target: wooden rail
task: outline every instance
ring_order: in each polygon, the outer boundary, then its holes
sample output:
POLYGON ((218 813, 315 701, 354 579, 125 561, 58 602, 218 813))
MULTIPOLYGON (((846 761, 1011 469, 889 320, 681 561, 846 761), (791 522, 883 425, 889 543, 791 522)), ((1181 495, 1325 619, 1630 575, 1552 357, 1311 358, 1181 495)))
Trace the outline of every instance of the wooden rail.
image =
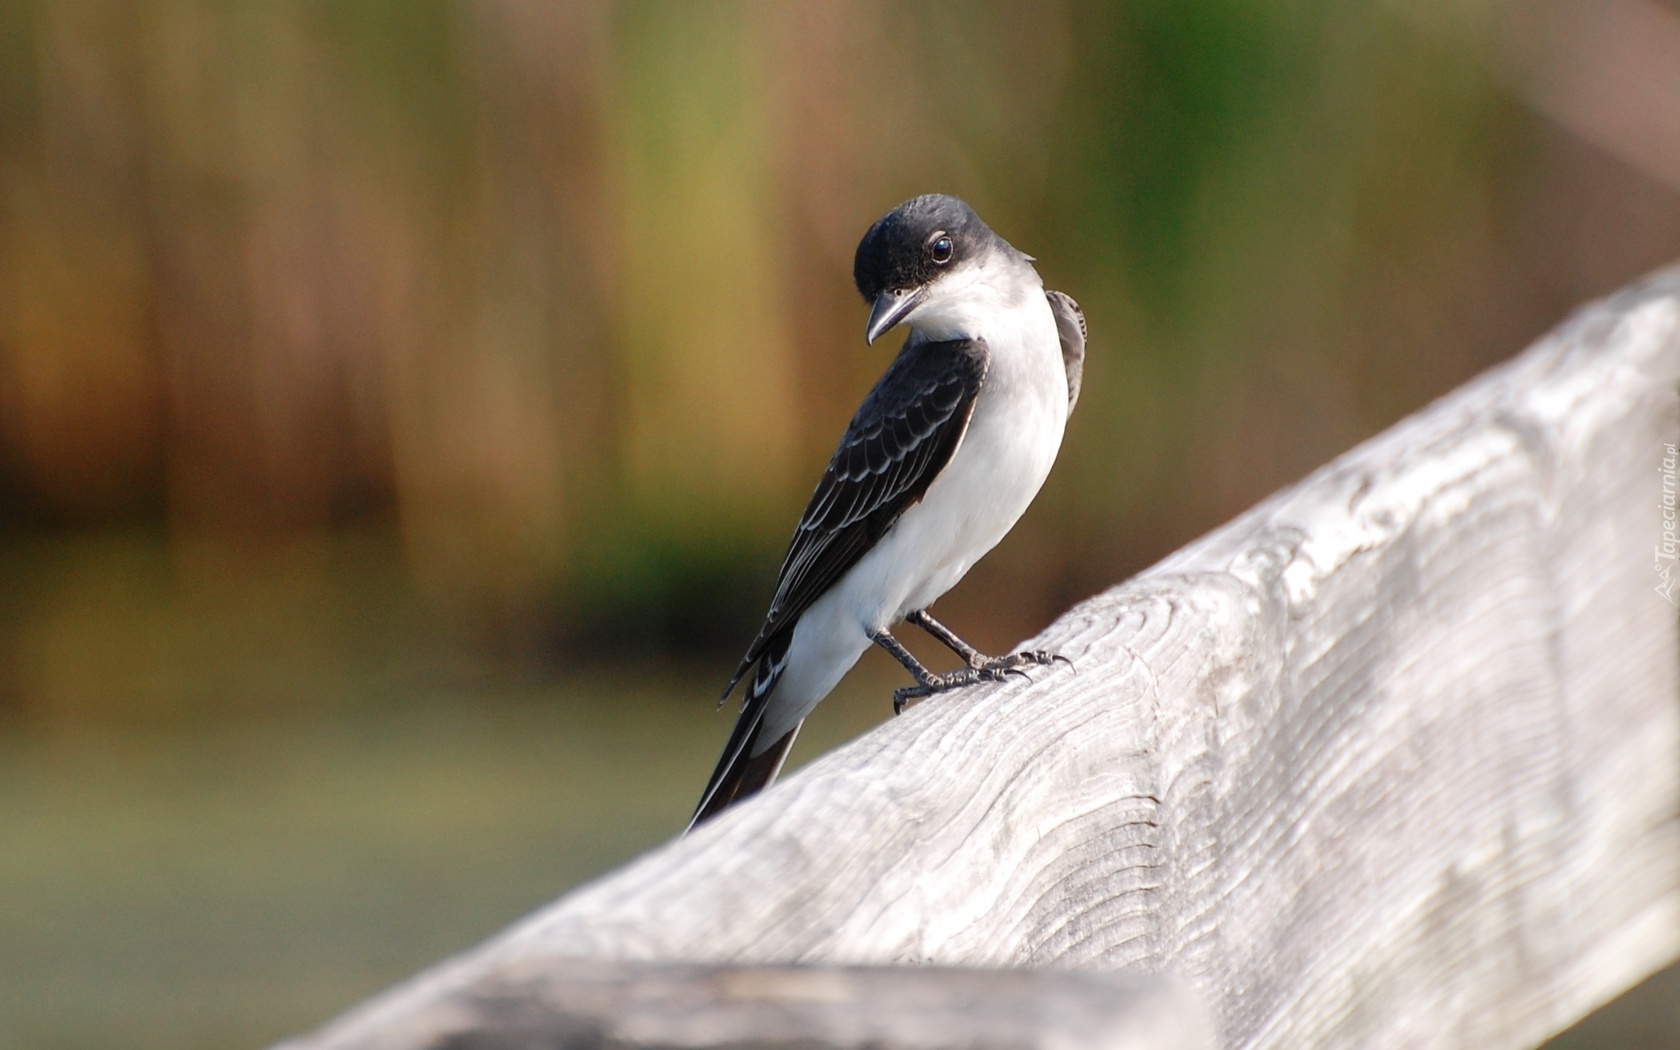
MULTIPOLYGON (((294 1050, 508 1045, 510 1002, 538 1045, 567 1045, 558 1018, 592 1010, 624 1045, 713 1045, 746 1036, 639 1036, 623 997, 578 1007, 580 960, 614 960, 619 979, 670 980, 657 963, 684 962, 708 988, 740 965, 1074 969, 1176 977, 1130 999, 1142 1011, 1188 1017, 1183 988, 1202 1001, 1221 1047, 1529 1047, 1565 1027, 1680 954, 1680 674, 1676 608, 1661 592, 1665 460, 1680 437, 1680 269, 1582 311, 1545 340, 1129 581, 1074 608, 1033 642, 1072 656, 1077 668, 937 698, 814 763, 763 796, 551 905, 513 928, 289 1045, 294 1050)), ((1105 1045, 1206 1045, 1191 1025, 1105 1045)), ((864 1045, 860 1038, 811 1027, 803 1045, 864 1045)), ((930 1045, 877 1032, 874 1046, 930 1045)), ((833 970, 783 969, 793 983, 833 970)))

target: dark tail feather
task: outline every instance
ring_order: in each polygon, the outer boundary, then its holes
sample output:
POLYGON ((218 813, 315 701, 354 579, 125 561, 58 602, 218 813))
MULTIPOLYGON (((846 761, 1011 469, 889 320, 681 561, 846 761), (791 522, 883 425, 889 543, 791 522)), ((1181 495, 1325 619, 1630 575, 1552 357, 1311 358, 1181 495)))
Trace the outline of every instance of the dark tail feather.
POLYGON ((800 727, 796 725, 757 756, 750 754, 757 741, 762 723, 755 723, 743 746, 737 750, 727 750, 687 830, 692 829, 732 805, 757 793, 774 781, 787 757, 800 727))
POLYGON ((748 689, 742 712, 690 823, 689 830, 731 805, 764 789, 776 778, 798 731, 798 725, 758 753, 764 715, 776 685, 785 669, 792 631, 788 631, 771 639, 759 657, 757 671, 748 689))

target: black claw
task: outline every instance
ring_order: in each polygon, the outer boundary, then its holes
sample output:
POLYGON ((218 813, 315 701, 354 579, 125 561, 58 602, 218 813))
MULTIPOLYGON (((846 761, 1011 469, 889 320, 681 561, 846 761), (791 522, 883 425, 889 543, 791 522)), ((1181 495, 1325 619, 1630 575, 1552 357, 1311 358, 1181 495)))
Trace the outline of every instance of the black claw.
POLYGON ((920 699, 933 694, 938 690, 928 685, 918 685, 901 688, 895 691, 893 698, 893 711, 895 716, 901 715, 908 702, 913 699, 920 699))

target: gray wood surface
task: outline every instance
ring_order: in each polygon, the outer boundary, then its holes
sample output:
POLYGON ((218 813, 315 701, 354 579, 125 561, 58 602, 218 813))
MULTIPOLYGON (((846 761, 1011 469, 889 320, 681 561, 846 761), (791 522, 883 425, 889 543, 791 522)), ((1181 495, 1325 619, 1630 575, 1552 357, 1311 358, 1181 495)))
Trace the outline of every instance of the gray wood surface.
POLYGON ((937 698, 809 766, 763 796, 561 900, 498 937, 365 1005, 292 1048, 421 1047, 476 1029, 462 1002, 512 979, 563 984, 574 958, 714 963, 1070 968, 1174 974, 1196 988, 1225 1047, 1531 1047, 1680 954, 1680 678, 1675 607, 1657 593, 1664 443, 1680 440, 1680 271, 1671 271, 1578 314, 1545 340, 1124 584, 1077 606, 1031 643, 1066 653, 1077 667, 937 698))
POLYGON ((890 967, 874 968, 674 965, 546 958, 515 960, 450 996, 434 999, 361 1039, 361 1046, 446 1047, 450 1050, 747 1046, 767 1050, 1211 1050, 1212 1037, 1185 987, 1162 976, 1039 970, 966 970, 890 967))

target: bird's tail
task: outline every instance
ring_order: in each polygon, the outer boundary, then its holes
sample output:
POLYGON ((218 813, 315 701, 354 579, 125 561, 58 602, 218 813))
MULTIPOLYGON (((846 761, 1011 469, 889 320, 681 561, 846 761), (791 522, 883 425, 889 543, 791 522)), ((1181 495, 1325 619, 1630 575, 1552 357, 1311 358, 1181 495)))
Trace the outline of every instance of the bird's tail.
POLYGON ((738 721, 702 796, 688 830, 769 786, 780 772, 802 723, 796 724, 777 740, 761 745, 765 713, 771 695, 784 669, 791 636, 771 641, 762 655, 738 721))
POLYGON ((787 757, 799 729, 798 724, 756 756, 750 753, 758 735, 757 727, 748 735, 747 746, 732 754, 727 753, 714 774, 712 784, 702 799, 687 829, 691 830, 735 803, 761 791, 774 781, 787 757))

